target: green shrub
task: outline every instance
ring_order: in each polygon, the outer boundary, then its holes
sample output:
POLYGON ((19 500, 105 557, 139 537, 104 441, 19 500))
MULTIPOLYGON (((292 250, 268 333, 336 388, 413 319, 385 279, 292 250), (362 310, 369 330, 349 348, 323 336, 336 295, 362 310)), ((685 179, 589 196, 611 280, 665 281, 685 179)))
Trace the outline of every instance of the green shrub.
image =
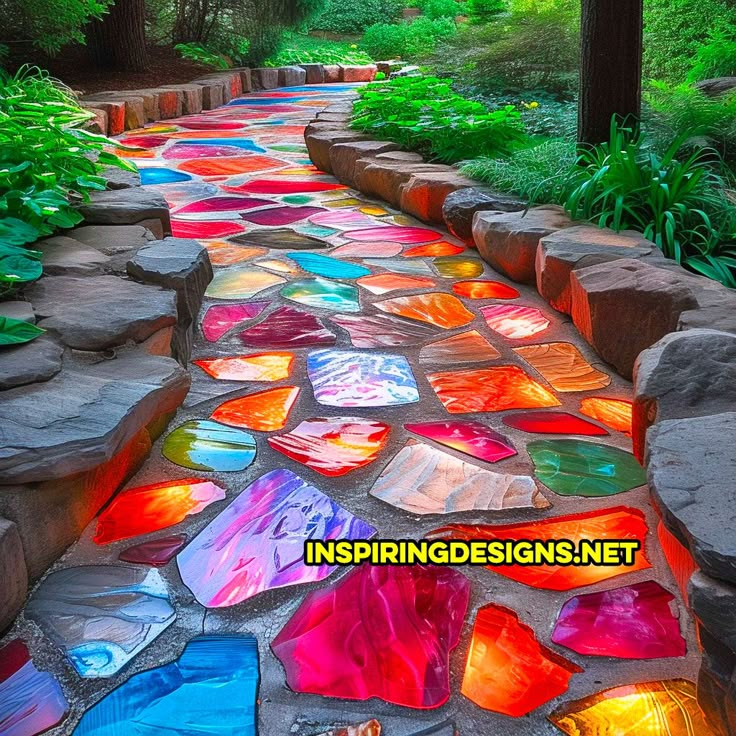
POLYGON ((375 60, 398 58, 409 60, 419 60, 431 55, 441 41, 446 41, 456 35, 457 28, 453 19, 447 18, 430 19, 421 15, 412 21, 393 25, 384 23, 373 25, 367 29, 361 43, 362 48, 375 60))
POLYGON ((175 50, 184 58, 195 62, 205 66, 209 66, 218 69, 228 69, 231 65, 223 55, 210 50, 201 44, 193 43, 181 43, 174 46, 175 50))
POLYGON ((736 29, 731 29, 728 33, 716 30, 712 32, 708 41, 702 45, 698 47, 692 67, 688 75, 687 81, 692 83, 707 79, 731 76, 736 76, 736 29))
POLYGON ((369 64, 373 61, 370 56, 358 48, 356 44, 312 38, 304 35, 291 33, 285 36, 286 47, 271 57, 265 62, 264 66, 281 66, 295 64, 319 63, 324 64, 351 64, 358 65, 369 64))
POLYGON ((404 77, 369 85, 359 91, 360 99, 355 103, 352 127, 369 133, 376 138, 395 141, 408 149, 418 151, 440 161, 452 163, 478 155, 491 156, 507 155, 526 140, 518 111, 511 106, 491 111, 480 103, 465 99, 454 92, 448 83, 433 77, 404 77))
POLYGON ((390 22, 396 21, 401 17, 404 6, 403 0, 328 0, 325 10, 311 21, 310 27, 315 30, 320 30, 340 34, 360 34, 368 27, 377 23, 390 22))
POLYGON ((494 17, 507 10, 507 4, 506 0, 466 0, 464 12, 469 16, 471 23, 481 24, 490 22, 494 17))
POLYGON ((454 0, 426 0, 422 7, 423 14, 433 20, 440 18, 454 18, 462 13, 462 7, 454 0))

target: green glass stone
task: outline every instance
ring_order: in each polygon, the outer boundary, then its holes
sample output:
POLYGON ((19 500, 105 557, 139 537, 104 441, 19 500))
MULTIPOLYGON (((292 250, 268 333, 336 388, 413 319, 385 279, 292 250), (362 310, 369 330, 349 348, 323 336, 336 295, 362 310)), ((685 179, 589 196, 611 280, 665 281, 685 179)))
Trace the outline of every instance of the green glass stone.
POLYGON ((345 312, 356 312, 360 311, 358 292, 356 287, 320 278, 314 278, 292 282, 281 289, 281 295, 287 299, 303 305, 345 312))
POLYGON ((633 489, 646 483, 645 471, 631 453, 606 445, 571 439, 540 440, 529 443, 527 448, 535 467, 535 474, 539 481, 559 495, 568 496, 603 497, 614 495, 633 489))
POLYGON ((217 422, 205 421, 188 421, 175 429, 165 438, 161 453, 171 462, 186 468, 209 471, 240 471, 250 466, 255 459, 256 451, 256 442, 252 435, 239 429, 226 426, 217 422))

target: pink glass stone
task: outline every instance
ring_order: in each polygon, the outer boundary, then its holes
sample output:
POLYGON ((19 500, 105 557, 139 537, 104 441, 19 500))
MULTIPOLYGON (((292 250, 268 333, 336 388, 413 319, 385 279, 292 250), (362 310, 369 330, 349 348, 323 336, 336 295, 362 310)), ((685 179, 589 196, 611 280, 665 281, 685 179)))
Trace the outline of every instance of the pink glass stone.
POLYGON ((201 239, 206 239, 221 238, 241 233, 245 231, 246 227, 241 223, 229 221, 182 221, 172 217, 171 221, 172 233, 175 237, 201 239))
POLYGON ((166 144, 170 140, 169 136, 163 135, 143 135, 139 136, 130 136, 119 140, 121 145, 147 149, 155 148, 166 144))
POLYGON ((356 242, 341 245, 329 253, 335 257, 370 258, 379 258, 394 257, 401 253, 402 247, 400 243, 380 242, 372 242, 368 243, 356 242))
POLYGON ((405 424, 404 429, 471 456, 490 463, 494 463, 518 453, 507 438, 480 422, 469 420, 454 420, 446 422, 437 422, 410 424, 405 424))
POLYGON ((415 244, 432 242, 440 239, 441 235, 438 232, 423 228, 392 226, 384 226, 346 232, 345 237, 351 240, 360 241, 385 240, 398 243, 409 244, 415 244))
MULTIPOLYGON (((310 217, 310 222, 316 225, 330 227, 335 227, 341 229, 349 229, 354 228, 378 230, 374 219, 357 211, 349 210, 331 211, 324 211, 310 217)), ((379 240, 382 238, 374 238, 379 240)))
POLYGON ((264 301, 239 304, 211 306, 206 312, 202 321, 202 331, 206 339, 211 342, 215 342, 233 328, 241 323, 258 317, 270 303, 264 301))
POLYGON ((190 203, 177 210, 176 215, 189 214, 200 214, 216 212, 237 211, 245 211, 251 209, 272 205, 272 201, 263 199, 233 196, 217 196, 190 203))
POLYGON ((605 591, 576 596, 568 600, 563 606, 552 634, 552 641, 584 655, 636 659, 649 659, 684 656, 686 652, 686 641, 681 637, 678 619, 673 613, 670 604, 675 597, 655 581, 645 581, 636 584, 605 591))
POLYGON ((242 215, 243 219, 254 224, 266 226, 279 226, 288 225, 305 219, 314 213, 321 212, 321 208, 306 206, 302 207, 279 207, 262 210, 249 214, 242 215))
POLYGON ((242 155, 243 151, 239 146, 218 145, 205 145, 178 143, 163 152, 163 158, 170 160, 186 160, 209 157, 226 157, 242 155))
POLYGON ((245 345, 253 347, 295 347, 309 345, 333 345, 336 341, 336 335, 327 329, 321 319, 313 315, 291 307, 280 307, 270 314, 261 322, 240 333, 239 337, 245 345))
POLYGON ((179 122, 180 127, 190 130, 242 130, 245 126, 240 122, 219 121, 215 119, 205 118, 197 118, 179 122))
POLYGON ((529 411, 507 416, 502 419, 503 423, 508 426, 528 433, 551 434, 572 434, 588 436, 604 436, 610 434, 607 430, 567 412, 557 411, 529 411))
POLYGON ((489 328, 510 339, 518 339, 527 338, 544 331, 549 327, 550 322, 538 308, 513 305, 491 305, 481 308, 481 312, 489 328))
POLYGON ((259 194, 287 195, 292 194, 321 192, 339 190, 345 189, 345 186, 337 183, 310 181, 298 181, 257 179, 238 186, 230 187, 223 187, 226 191, 259 194))
POLYGON ((165 565, 183 548, 187 541, 187 535, 178 534, 157 539, 131 546, 121 551, 118 557, 120 561, 157 566, 165 565))
POLYGON ((437 708, 445 703, 450 695, 449 654, 458 644, 469 600, 470 583, 463 575, 447 567, 418 566, 373 566, 364 564, 355 568, 330 587, 310 592, 290 620, 271 643, 272 650, 284 666, 288 685, 293 691, 347 699, 364 700, 375 697, 398 705, 421 709, 437 708))

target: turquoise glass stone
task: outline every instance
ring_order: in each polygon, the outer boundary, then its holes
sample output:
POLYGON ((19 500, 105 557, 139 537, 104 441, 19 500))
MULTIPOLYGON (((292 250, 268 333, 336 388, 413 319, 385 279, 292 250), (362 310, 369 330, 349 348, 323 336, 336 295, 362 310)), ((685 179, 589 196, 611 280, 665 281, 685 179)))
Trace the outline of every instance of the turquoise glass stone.
POLYGON ((161 453, 170 461, 183 467, 199 470, 212 471, 240 471, 250 466, 256 457, 256 443, 252 435, 239 429, 211 421, 187 421, 171 432, 164 441, 161 453))
POLYGON ((321 277, 344 279, 355 279, 363 276, 370 275, 371 271, 367 268, 345 261, 332 258, 324 255, 306 252, 291 252, 286 255, 304 270, 321 277))
POLYGON ((319 278, 292 282, 281 289, 281 295, 287 299, 308 306, 344 312, 356 312, 360 311, 358 291, 356 287, 319 278))

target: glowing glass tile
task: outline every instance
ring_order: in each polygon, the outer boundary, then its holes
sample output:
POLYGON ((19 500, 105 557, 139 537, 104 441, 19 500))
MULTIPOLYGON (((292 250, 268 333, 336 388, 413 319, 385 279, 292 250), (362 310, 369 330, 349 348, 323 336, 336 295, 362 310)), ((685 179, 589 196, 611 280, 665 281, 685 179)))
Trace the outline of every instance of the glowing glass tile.
POLYGON ((632 432, 632 403, 628 401, 615 399, 592 397, 581 400, 580 407, 580 413, 590 417, 612 429, 631 436, 632 432))
POLYGON ((452 286, 453 293, 466 298, 475 299, 514 299, 519 297, 520 293, 514 288, 500 282, 485 280, 471 280, 454 283, 452 286))
POLYGON ((551 434, 570 434, 590 436, 604 436, 609 434, 606 430, 592 423, 566 412, 557 411, 543 412, 530 411, 503 417, 502 422, 508 426, 528 433, 551 434))
POLYGON ((117 156, 121 158, 132 159, 152 159, 156 157, 154 151, 143 149, 128 149, 120 147, 115 147, 112 152, 117 156))
POLYGON ((327 243, 321 239, 297 232, 288 228, 258 230, 233 238, 234 242, 244 245, 277 249, 287 249, 292 250, 296 249, 313 250, 327 247, 327 243))
POLYGON ((35 736, 48 730, 62 721, 69 707, 59 684, 54 676, 50 673, 37 670, 32 661, 26 645, 19 639, 14 639, 0 648, 0 732, 5 736, 35 736))
POLYGON ((474 510, 495 511, 512 508, 545 508, 550 505, 539 491, 531 477, 505 474, 490 471, 465 462, 424 443, 409 440, 379 476, 370 491, 371 495, 391 505, 416 515, 443 514, 474 510))
POLYGON ((121 561, 156 566, 166 565, 183 548, 187 541, 186 535, 178 534, 152 540, 128 547, 120 552, 117 558, 121 561))
POLYGON ((181 655, 173 662, 135 674, 99 701, 86 712, 73 732, 73 736, 141 736, 169 733, 181 736, 257 736, 257 697, 259 681, 258 647, 256 639, 249 635, 224 634, 195 637, 187 643, 181 655))
POLYGON ((295 281, 281 289, 280 294, 285 298, 300 304, 313 307, 346 312, 359 312, 360 308, 358 289, 353 286, 319 278, 295 281))
POLYGON ((215 409, 211 416, 213 420, 232 426, 265 432, 275 431, 283 428, 300 392, 298 387, 286 386, 253 393, 243 397, 226 401, 215 409))
POLYGON ((212 241, 203 241, 202 243, 207 250, 212 266, 224 266, 233 265, 244 261, 255 256, 264 255, 267 251, 262 248, 240 246, 227 241, 217 240, 212 241))
POLYGON ((519 718, 567 691, 572 675, 584 671, 580 667, 540 644, 531 628, 521 622, 513 610, 489 603, 478 610, 465 669, 461 690, 462 694, 484 709, 519 718))
POLYGON ((390 214, 387 210, 382 207, 370 205, 366 206, 360 207, 359 211, 364 214, 371 216, 381 217, 390 214))
POLYGON ((640 546, 635 556, 633 565, 578 566, 562 565, 495 565, 487 568, 503 576, 535 588, 563 591, 594 584, 628 573, 652 567, 644 553, 647 527, 643 512, 635 508, 623 507, 614 507, 570 515, 544 519, 535 522, 504 525, 474 525, 454 524, 429 532, 427 538, 498 540, 535 540, 566 539, 577 545, 583 540, 625 540, 638 542, 640 546))
POLYGON ((236 196, 218 196, 196 201, 183 206, 176 211, 176 216, 187 214, 203 214, 235 211, 236 212, 244 211, 274 204, 269 200, 236 196))
POLYGON ((178 168, 182 171, 200 176, 227 176, 268 170, 281 167, 285 164, 281 160, 261 155, 251 155, 246 157, 204 158, 198 158, 182 162, 178 168))
POLYGON ((705 719, 696 697, 696 688, 693 682, 682 679, 674 679, 620 686, 566 704, 555 710, 548 718, 560 731, 571 736, 682 736, 715 736, 705 719))
POLYGON ((422 228, 412 227, 381 226, 379 227, 369 227, 365 229, 355 230, 349 231, 344 233, 345 237, 351 240, 358 241, 387 241, 405 244, 416 244, 433 242, 442 239, 438 232, 422 228))
POLYGON ((181 238, 206 239, 222 238, 241 233, 245 230, 245 226, 239 222, 229 221, 222 221, 204 220, 200 221, 178 220, 172 217, 171 221, 172 235, 181 238))
MULTIPOLYGON (((361 200, 356 198, 343 198, 345 199, 332 200, 328 200, 321 203, 326 207, 335 209, 336 208, 357 207, 361 204, 361 200)), ((356 215, 357 218, 357 212, 356 215)))
POLYGON ((305 195, 288 195, 280 198, 280 202, 291 204, 307 204, 315 199, 313 196, 305 195))
MULTIPOLYGON (((193 141, 179 142, 164 151, 162 155, 165 160, 186 160, 190 163, 194 160, 233 157, 242 156, 244 146, 226 144, 216 139, 211 139, 207 141, 193 141)), ((252 144, 250 150, 257 152, 263 152, 265 150, 252 144)))
POLYGON ((403 257, 434 257, 453 256, 465 251, 465 248, 443 241, 426 245, 415 246, 404 251, 403 257))
POLYGON ((233 328, 259 316, 269 304, 266 300, 242 304, 222 305, 216 305, 209 308, 203 317, 201 326, 203 334, 208 341, 213 342, 218 340, 233 328))
POLYGON ((390 430, 390 426, 378 421, 358 418, 332 417, 306 420, 286 434, 268 438, 269 445, 291 459, 301 463, 324 475, 332 477, 341 476, 351 471, 365 466, 373 462, 386 444, 390 430))
POLYGON ((485 337, 475 330, 470 330, 432 343, 421 349, 419 355, 420 362, 428 364, 434 367, 442 365, 454 365, 464 363, 470 363, 485 362, 497 359, 501 356, 499 351, 489 343, 485 337))
POLYGON ((308 345, 333 345, 336 341, 336 335, 326 328, 322 320, 313 315, 291 307, 280 307, 270 314, 262 321, 240 333, 239 338, 246 346, 275 348, 284 347, 298 347, 308 345))
POLYGON ((633 454, 611 446, 573 439, 547 439, 531 441, 526 447, 534 464, 536 477, 558 495, 595 497, 610 496, 630 490, 646 483, 646 473, 633 454))
POLYGON ((207 297, 219 299, 247 299, 275 285, 286 283, 286 279, 269 272, 253 268, 235 268, 216 273, 205 293, 207 297))
POLYGON ((172 462, 186 468, 208 471, 240 471, 250 466, 255 459, 256 451, 255 439, 249 433, 211 421, 187 421, 175 429, 165 438, 161 453, 172 462))
POLYGON ((368 275, 371 273, 369 269, 358 265, 323 255, 304 252, 291 252, 286 255, 297 263, 302 269, 318 276, 341 279, 353 279, 368 275))
POLYGON ((452 257, 442 257, 433 259, 433 266, 441 276, 445 278, 464 279, 473 279, 483 274, 484 268, 484 262, 476 258, 454 256, 452 257))
POLYGON ((242 219, 257 225, 270 226, 282 226, 292 224, 305 219, 314 213, 322 211, 320 207, 300 206, 293 207, 288 206, 284 207, 275 207, 241 214, 242 219))
POLYGON ((269 352, 255 354, 214 359, 204 359, 192 361, 209 375, 218 380, 241 381, 253 381, 270 382, 282 380, 288 378, 294 358, 294 354, 287 352, 269 352))
POLYGON ((302 223, 296 227, 297 232, 304 235, 311 236, 322 239, 331 237, 337 233, 338 231, 334 229, 319 226, 306 223, 302 223))
POLYGON ((46 636, 62 649, 81 677, 108 677, 114 675, 165 630, 176 618, 163 580, 156 569, 116 565, 70 567, 50 573, 32 595, 25 609, 25 615, 39 626, 46 636))
POLYGON ((324 580, 335 570, 337 566, 304 564, 304 543, 308 540, 368 539, 377 531, 371 525, 356 517, 320 491, 287 469, 278 469, 265 474, 251 484, 195 538, 176 558, 182 579, 201 604, 209 608, 219 608, 238 604, 264 591, 299 584, 324 580))
POLYGON ((510 339, 518 339, 527 338, 544 331, 549 327, 550 322, 539 309, 530 307, 511 305, 491 305, 480 308, 480 310, 489 328, 510 339))
POLYGON ((374 697, 399 705, 423 709, 439 707, 450 698, 449 654, 458 645, 470 594, 470 582, 461 574, 447 567, 411 566, 373 566, 364 564, 353 569, 331 586, 310 592, 290 620, 273 640, 271 648, 286 670, 287 683, 293 691, 347 699, 364 700, 374 697))
POLYGON ((434 276, 434 273, 426 261, 421 259, 381 258, 364 258, 363 261, 366 265, 380 267, 397 274, 407 274, 421 276, 434 276))
POLYGON ((256 179, 234 187, 223 187, 224 191, 254 194, 287 195, 301 193, 313 193, 348 189, 344 185, 328 182, 304 181, 293 181, 265 179, 256 179))
POLYGON ((408 289, 433 288, 437 283, 429 278, 388 273, 383 273, 361 277, 357 282, 358 285, 374 294, 381 295, 395 290, 408 289))
POLYGON ((564 604, 556 622, 551 638, 553 642, 584 655, 637 659, 649 659, 685 656, 686 644, 680 633, 679 623, 671 608, 671 602, 675 600, 675 596, 654 581, 645 581, 629 586, 573 597, 564 604))
POLYGON ((683 600, 688 600, 688 585, 691 577, 699 568, 688 548, 668 530, 661 520, 657 524, 657 538, 667 563, 679 588, 683 600))
POLYGON ((322 405, 342 407, 360 407, 400 405, 419 401, 419 393, 410 365, 404 356, 398 355, 367 353, 333 350, 320 350, 309 354, 307 362, 307 371, 314 390, 315 398, 322 405))
POLYGON ((417 345, 437 335, 437 330, 433 327, 395 318, 385 314, 369 315, 362 315, 340 314, 329 317, 333 322, 344 329, 349 333, 352 345, 357 348, 387 347, 417 345))
POLYGON ((374 303, 375 307, 388 313, 438 326, 443 329, 452 329, 463 326, 474 320, 476 315, 466 309, 456 296, 444 293, 439 292, 394 298, 374 303))
POLYGON ((149 134, 145 135, 139 135, 127 136, 117 140, 121 145, 142 148, 156 148, 164 145, 171 139, 166 135, 162 135, 149 134))
POLYGON ((513 350, 532 366, 559 392, 584 391, 599 389, 610 384, 611 379, 609 375, 596 369, 585 359, 576 346, 570 343, 557 342, 537 345, 522 346, 513 350))
POLYGON ((139 170, 142 185, 159 185, 189 181, 193 178, 188 174, 163 167, 146 167, 139 170))
POLYGON ((340 246, 331 251, 331 255, 335 257, 372 258, 387 258, 396 256, 401 253, 402 247, 400 244, 387 242, 351 242, 340 246))
POLYGON ((99 545, 108 544, 119 540, 147 534, 167 528, 182 522, 188 516, 199 513, 213 503, 225 499, 225 491, 210 481, 190 478, 172 481, 168 481, 126 489, 115 496, 110 503, 99 515, 93 542, 99 545))
POLYGON ((182 128, 193 130, 241 130, 245 127, 243 123, 234 121, 227 121, 205 117, 197 118, 196 117, 181 121, 177 124, 182 128))
POLYGON ((467 413, 503 411, 516 409, 559 406, 560 402, 552 393, 531 378, 519 366, 502 366, 468 370, 440 372, 426 375, 430 384, 449 413, 467 413))
MULTIPOLYGON (((329 211, 316 214, 310 217, 310 222, 319 226, 325 226, 342 230, 354 228, 365 229, 369 229, 373 231, 377 231, 376 222, 371 218, 351 209, 344 211, 329 211)), ((379 236, 367 240, 382 240, 379 236)), ((349 237, 349 233, 344 234, 349 237)), ((392 240, 390 237, 385 239, 392 240)))
POLYGON ((254 262, 258 267, 273 271, 277 273, 292 274, 299 272, 297 268, 279 259, 264 259, 254 262))
POLYGON ((476 458, 490 463, 494 463, 517 454, 513 444, 505 437, 481 422, 469 420, 453 420, 445 422, 411 423, 403 425, 406 430, 476 458))

